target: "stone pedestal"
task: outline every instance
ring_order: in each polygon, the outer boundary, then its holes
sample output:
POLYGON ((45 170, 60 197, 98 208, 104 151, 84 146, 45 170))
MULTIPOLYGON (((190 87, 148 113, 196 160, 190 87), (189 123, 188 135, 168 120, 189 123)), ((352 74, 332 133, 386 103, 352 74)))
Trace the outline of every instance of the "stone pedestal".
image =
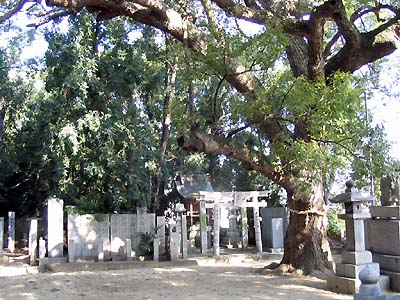
POLYGON ((372 252, 373 261, 380 264, 381 274, 390 276, 390 282, 391 290, 398 292, 400 292, 400 206, 373 206, 371 209, 371 213, 372 219, 366 221, 365 227, 366 243, 366 248, 372 252))

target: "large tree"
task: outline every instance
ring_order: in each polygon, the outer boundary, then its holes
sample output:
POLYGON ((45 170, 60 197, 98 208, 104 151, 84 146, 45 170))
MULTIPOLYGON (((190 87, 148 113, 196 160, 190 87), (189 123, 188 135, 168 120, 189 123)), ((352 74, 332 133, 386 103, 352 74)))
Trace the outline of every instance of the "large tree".
MULTIPOLYGON (((246 169, 258 171, 287 191, 290 222, 284 245, 285 251, 281 265, 289 265, 308 273, 314 269, 323 269, 330 254, 323 221, 325 213, 323 194, 324 175, 341 162, 333 156, 347 150, 356 154, 353 149, 362 134, 360 108, 362 104, 357 82, 350 75, 363 66, 376 61, 392 53, 398 47, 400 10, 398 0, 387 3, 376 1, 344 1, 338 0, 320 1, 216 0, 182 0, 178 1, 158 0, 47 0, 48 5, 56 8, 54 14, 47 15, 45 22, 62 14, 74 14, 84 9, 97 15, 98 21, 122 16, 159 29, 174 37, 194 53, 188 64, 197 61, 201 66, 192 64, 192 75, 196 70, 219 79, 213 96, 208 98, 212 113, 203 123, 200 117, 194 117, 189 120, 192 129, 178 140, 180 146, 186 150, 223 155, 237 159, 246 169), (264 27, 256 36, 246 36, 238 21, 243 20, 264 27), (253 133, 258 136, 259 144, 237 142, 235 137, 244 131, 253 133), (290 67, 291 73, 284 72, 285 61, 290 67), (231 119, 223 118, 221 111, 231 119)), ((9 14, 4 13, 3 20, 16 11, 11 10, 9 14)), ((27 0, 17 2, 17 8, 22 6, 27 0)))

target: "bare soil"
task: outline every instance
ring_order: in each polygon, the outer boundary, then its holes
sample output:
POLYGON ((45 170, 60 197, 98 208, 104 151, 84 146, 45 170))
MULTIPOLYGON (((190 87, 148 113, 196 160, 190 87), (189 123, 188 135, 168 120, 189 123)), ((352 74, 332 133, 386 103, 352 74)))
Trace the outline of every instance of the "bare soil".
POLYGON ((35 300, 54 299, 58 300, 77 299, 110 300, 116 299, 165 300, 230 300, 234 299, 253 300, 277 300, 282 299, 305 300, 322 300, 326 299, 347 300, 354 299, 349 295, 343 295, 334 293, 327 290, 323 274, 314 274, 318 276, 286 275, 279 275, 272 271, 261 271, 264 266, 272 261, 257 262, 253 261, 227 264, 217 264, 209 266, 178 267, 162 268, 147 268, 112 271, 78 272, 68 273, 44 273, 20 275, 21 269, 17 267, 10 267, 0 266, 0 300, 35 300))

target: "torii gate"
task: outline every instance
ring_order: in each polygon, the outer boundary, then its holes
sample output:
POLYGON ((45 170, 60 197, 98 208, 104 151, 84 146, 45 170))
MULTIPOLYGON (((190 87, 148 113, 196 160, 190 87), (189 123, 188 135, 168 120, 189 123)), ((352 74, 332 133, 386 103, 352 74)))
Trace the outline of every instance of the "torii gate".
POLYGON ((214 233, 213 252, 214 256, 219 256, 220 215, 221 206, 236 208, 240 208, 242 217, 242 238, 243 248, 246 248, 248 243, 248 235, 247 212, 245 208, 252 207, 254 212, 254 222, 257 253, 262 253, 263 249, 262 246, 261 229, 259 208, 268 206, 265 201, 258 202, 258 198, 268 196, 268 192, 264 191, 229 192, 209 192, 201 191, 193 195, 198 202, 199 200, 200 214, 200 225, 201 247, 201 254, 207 254, 207 231, 206 208, 214 208, 214 233))

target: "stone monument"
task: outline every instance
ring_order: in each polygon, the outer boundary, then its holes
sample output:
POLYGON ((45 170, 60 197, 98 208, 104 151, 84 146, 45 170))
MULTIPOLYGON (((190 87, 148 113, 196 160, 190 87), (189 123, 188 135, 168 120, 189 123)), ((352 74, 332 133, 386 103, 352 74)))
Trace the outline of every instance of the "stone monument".
POLYGON ((52 258, 59 257, 63 257, 63 239, 64 241, 63 234, 63 200, 55 198, 49 198, 47 201, 47 219, 48 225, 47 223, 48 233, 48 257, 52 258))
POLYGON ((367 266, 375 272, 380 274, 379 263, 372 263, 372 252, 365 250, 364 220, 370 218, 369 208, 368 205, 374 201, 374 196, 360 192, 355 189, 352 181, 346 181, 346 189, 344 193, 337 196, 330 201, 337 203, 343 203, 345 208, 345 213, 338 216, 341 219, 345 220, 346 228, 346 238, 345 249, 342 254, 342 263, 336 264, 336 275, 329 276, 327 282, 329 288, 339 292, 354 294, 358 292, 360 284, 359 275, 360 271, 367 266))
POLYGON ((383 206, 372 206, 370 210, 372 219, 366 221, 365 227, 366 241, 366 249, 372 252, 373 261, 380 264, 381 273, 390 277, 390 285, 392 290, 400 293, 400 207, 398 203, 398 175, 397 180, 391 181, 390 177, 386 176, 381 181, 381 202, 383 206))
POLYGON ((38 218, 32 218, 28 221, 30 221, 29 234, 29 247, 30 265, 36 265, 36 262, 38 254, 38 218))

